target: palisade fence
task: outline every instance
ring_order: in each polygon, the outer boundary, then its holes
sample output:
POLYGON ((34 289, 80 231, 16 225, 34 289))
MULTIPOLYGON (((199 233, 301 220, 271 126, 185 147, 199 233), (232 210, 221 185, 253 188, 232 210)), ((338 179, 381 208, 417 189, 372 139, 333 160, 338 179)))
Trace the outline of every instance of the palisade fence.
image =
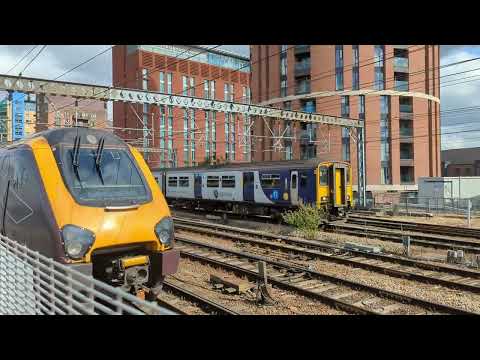
POLYGON ((33 315, 51 314, 88 315, 103 314, 120 315, 124 314, 139 315, 147 314, 164 315, 173 313, 154 304, 140 299, 122 290, 103 283, 78 271, 44 256, 0 234, 0 314, 33 315))
POLYGON ((472 217, 480 215, 480 199, 476 198, 469 199, 459 198, 422 197, 416 196, 400 196, 396 194, 379 194, 373 198, 372 207, 392 211, 401 215, 406 215, 416 213, 430 213, 436 215, 452 215, 467 216, 469 203, 472 217))

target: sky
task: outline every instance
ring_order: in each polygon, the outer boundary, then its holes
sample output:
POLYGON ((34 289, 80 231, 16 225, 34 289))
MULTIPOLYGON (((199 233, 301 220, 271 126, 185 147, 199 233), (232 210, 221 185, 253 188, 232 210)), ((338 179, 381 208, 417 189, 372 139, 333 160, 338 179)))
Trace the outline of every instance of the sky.
MULTIPOLYGON (((441 95, 442 149, 480 146, 480 59, 452 66, 448 66, 440 70, 441 82, 441 95), (455 110, 460 108, 475 107, 479 109, 469 109, 455 110), (466 73, 451 75, 466 71, 466 73)), ((27 77, 37 77, 51 79, 55 78, 93 56, 110 47, 110 45, 48 45, 38 57, 26 70, 23 75, 27 77)), ((111 51, 107 51, 90 62, 67 74, 61 80, 86 83, 95 83, 101 85, 111 85, 112 78, 111 63, 111 51)), ((480 46, 441 45, 441 66, 478 57, 480 58, 480 46)), ((0 45, 0 73, 4 74, 12 68, 32 47, 31 45, 0 45)), ((41 48, 43 46, 39 46, 9 73, 18 75, 41 48)), ((235 52, 245 56, 249 55, 248 45, 223 45, 219 48, 235 52)))

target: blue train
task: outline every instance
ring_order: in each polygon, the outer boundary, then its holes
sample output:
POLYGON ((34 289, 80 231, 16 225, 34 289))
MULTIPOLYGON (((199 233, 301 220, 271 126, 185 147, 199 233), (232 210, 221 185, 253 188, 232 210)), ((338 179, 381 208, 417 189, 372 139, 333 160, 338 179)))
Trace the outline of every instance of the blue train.
POLYGON ((341 215, 348 211, 353 204, 351 167, 349 163, 334 161, 321 162, 317 159, 297 161, 293 160, 255 163, 242 163, 204 167, 193 167, 162 169, 151 170, 170 205, 194 209, 199 207, 208 211, 225 210, 244 215, 260 215, 277 216, 283 211, 296 208, 301 203, 309 204, 325 208, 331 215, 341 215))

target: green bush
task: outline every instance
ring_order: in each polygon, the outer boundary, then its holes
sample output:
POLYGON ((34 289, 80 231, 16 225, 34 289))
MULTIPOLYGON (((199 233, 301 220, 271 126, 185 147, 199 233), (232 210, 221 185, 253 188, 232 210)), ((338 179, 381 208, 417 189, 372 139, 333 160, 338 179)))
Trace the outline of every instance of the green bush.
POLYGON ((326 219, 327 215, 324 209, 309 205, 300 204, 299 209, 294 211, 288 211, 282 215, 283 219, 286 223, 295 227, 309 237, 314 237, 315 232, 316 232, 324 219, 326 219))

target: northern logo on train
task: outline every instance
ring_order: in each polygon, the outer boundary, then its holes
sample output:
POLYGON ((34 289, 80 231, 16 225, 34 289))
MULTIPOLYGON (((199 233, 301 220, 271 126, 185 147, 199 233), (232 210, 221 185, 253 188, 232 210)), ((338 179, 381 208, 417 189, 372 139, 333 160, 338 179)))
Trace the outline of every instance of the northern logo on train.
POLYGON ((276 190, 273 191, 271 196, 272 200, 278 200, 279 198, 279 192, 276 190))
POLYGON ((214 190, 214 194, 215 198, 218 198, 218 190, 214 190))

